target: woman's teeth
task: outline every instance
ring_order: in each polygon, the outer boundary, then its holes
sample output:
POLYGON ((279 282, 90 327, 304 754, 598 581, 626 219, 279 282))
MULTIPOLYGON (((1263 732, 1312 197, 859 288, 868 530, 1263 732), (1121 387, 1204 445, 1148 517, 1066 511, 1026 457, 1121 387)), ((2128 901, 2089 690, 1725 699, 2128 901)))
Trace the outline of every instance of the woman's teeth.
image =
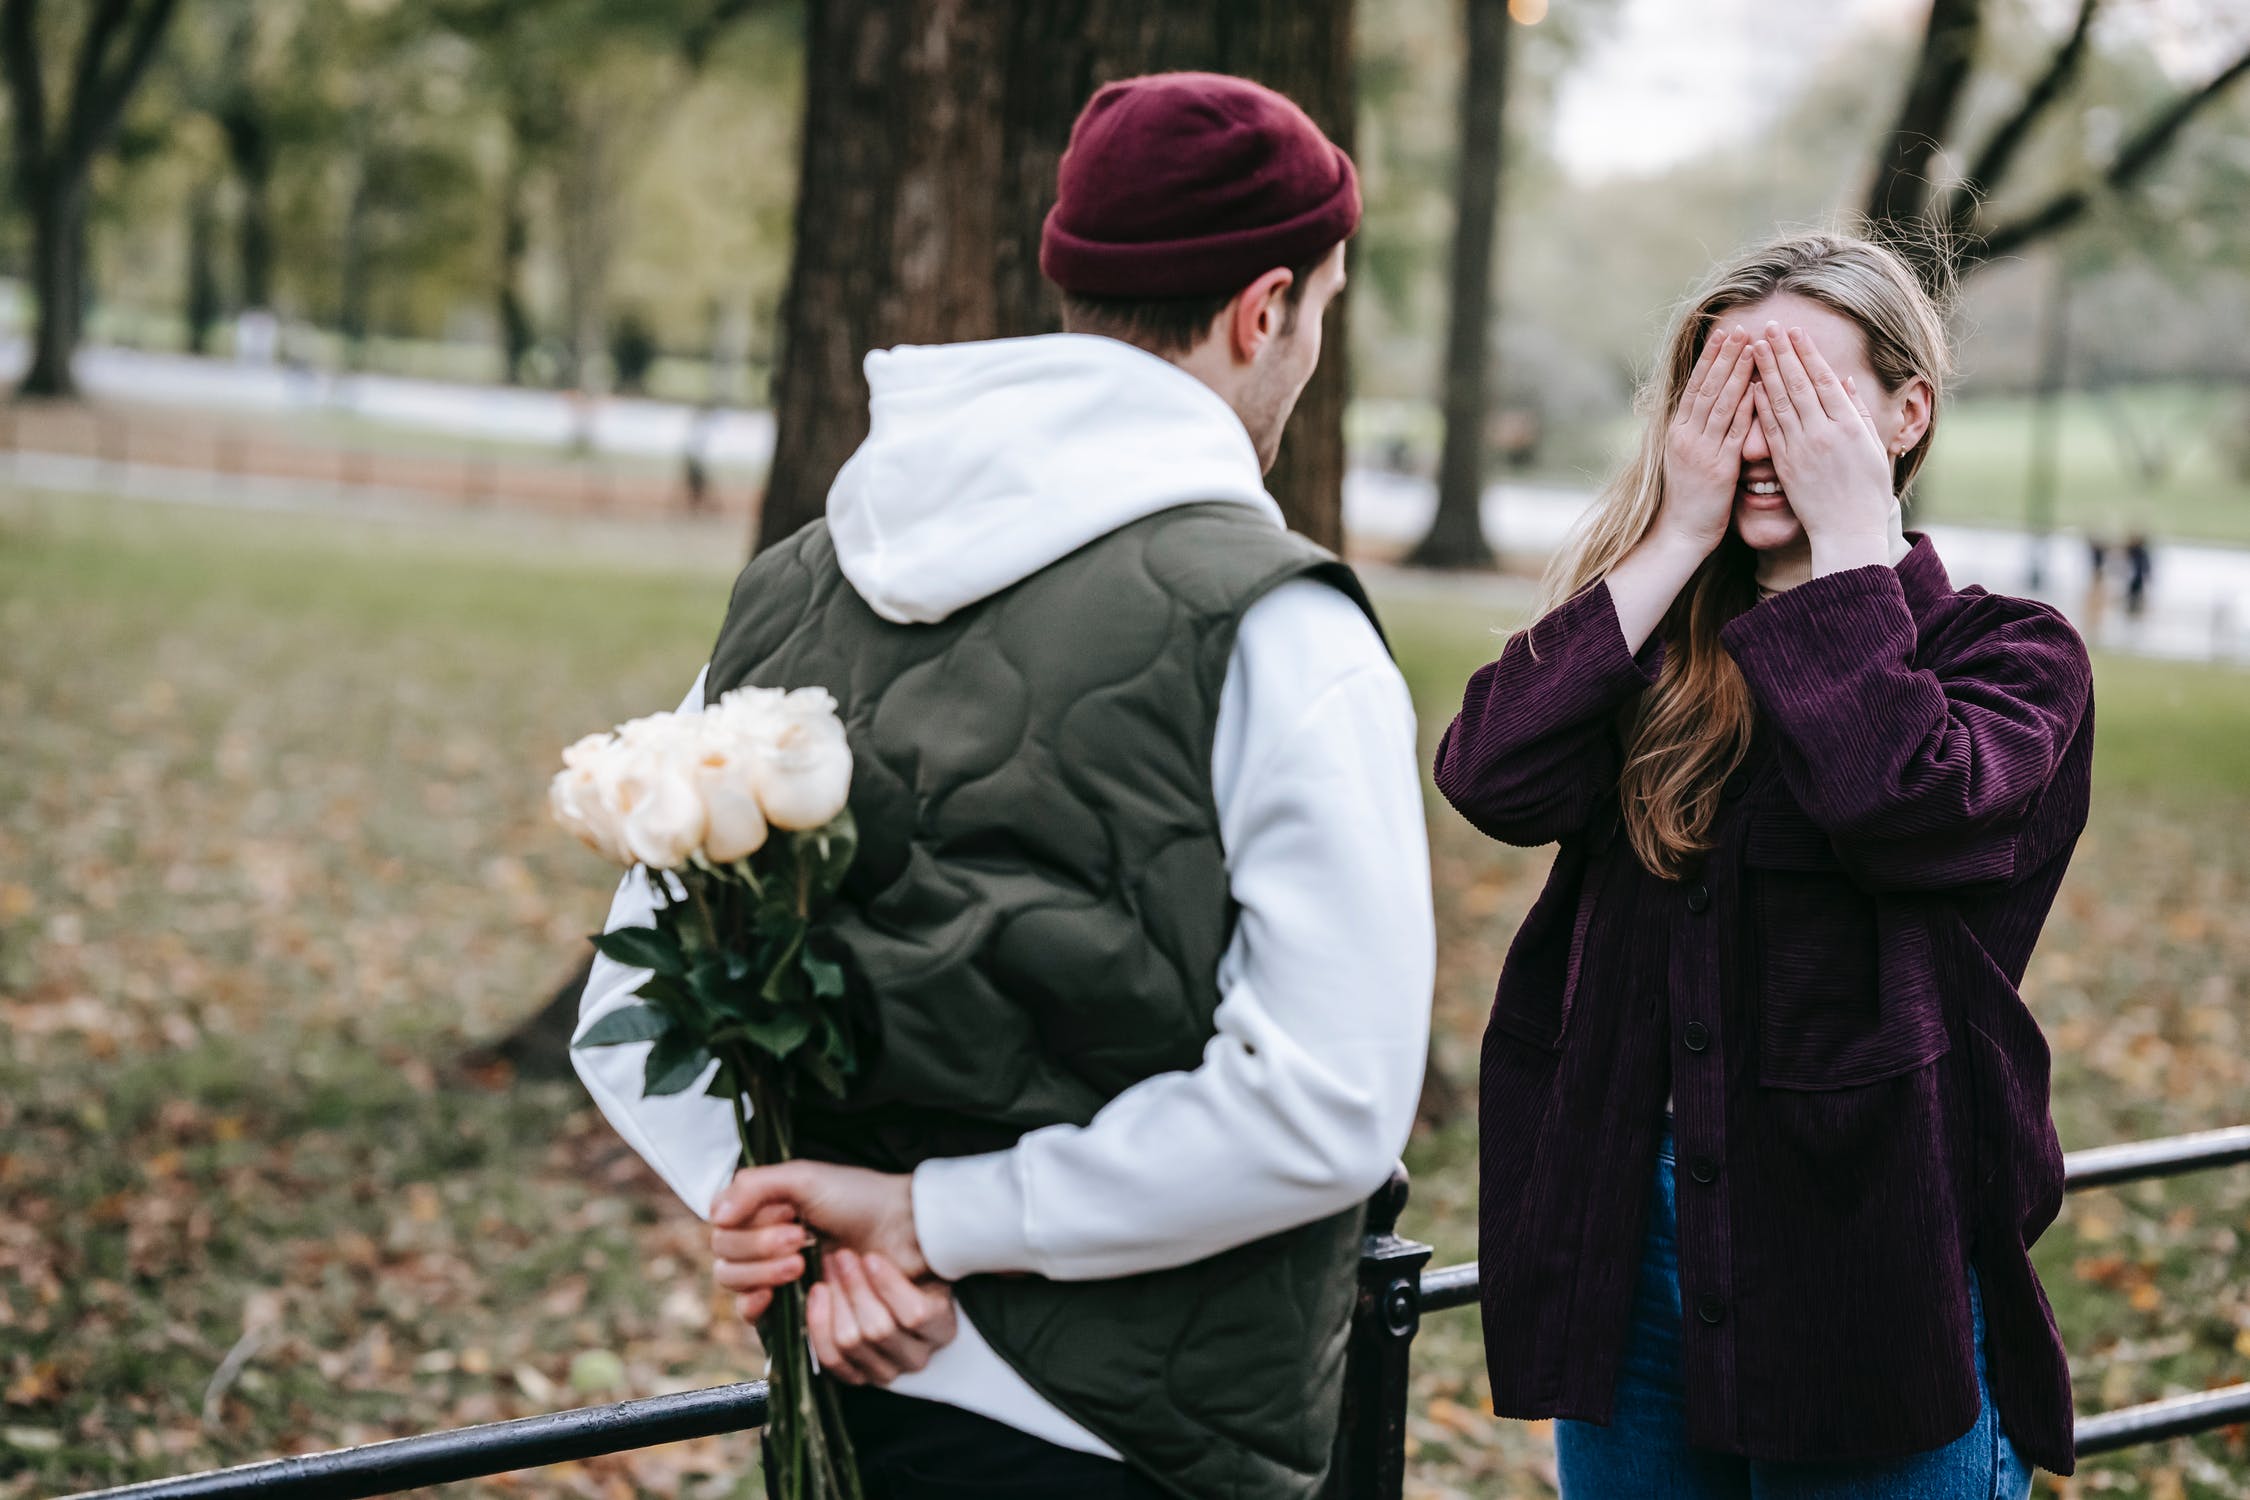
POLYGON ((1778 482, 1770 481, 1751 482, 1747 487, 1749 493, 1755 495, 1775 495, 1781 493, 1781 487, 1778 482))

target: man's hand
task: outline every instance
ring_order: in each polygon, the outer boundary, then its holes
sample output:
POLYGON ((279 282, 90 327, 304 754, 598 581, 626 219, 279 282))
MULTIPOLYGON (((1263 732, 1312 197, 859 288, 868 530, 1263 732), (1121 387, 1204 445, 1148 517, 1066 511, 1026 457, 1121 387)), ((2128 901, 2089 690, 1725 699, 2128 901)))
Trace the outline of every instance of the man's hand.
POLYGON ((860 1255, 841 1249, 823 1255, 823 1279, 809 1290, 806 1309, 807 1333, 822 1370, 849 1384, 887 1384, 902 1374, 923 1368, 936 1350, 952 1340, 958 1328, 952 1295, 943 1283, 914 1284, 882 1254, 860 1255))
POLYGON ((773 1166, 740 1169, 713 1203, 710 1217, 719 1259, 745 1261, 777 1270, 794 1258, 796 1271, 758 1284, 775 1285, 795 1278, 804 1269, 798 1252, 808 1241, 801 1231, 790 1244, 785 1230, 790 1220, 824 1241, 887 1258, 911 1280, 930 1275, 915 1231, 909 1176, 801 1160, 773 1166), (745 1235, 741 1240, 725 1239, 725 1232, 745 1235))
POLYGON ((773 1167, 741 1169, 714 1202, 711 1215, 716 1280, 734 1294, 737 1314, 754 1325, 770 1307, 773 1290, 805 1275, 807 1249, 819 1238, 833 1243, 822 1255, 823 1277, 806 1295, 807 1333, 822 1367, 848 1384, 887 1383, 902 1373, 922 1368, 936 1349, 953 1339, 957 1326, 952 1297, 943 1283, 915 1284, 929 1273, 914 1232, 909 1177, 812 1162, 792 1162, 773 1167))

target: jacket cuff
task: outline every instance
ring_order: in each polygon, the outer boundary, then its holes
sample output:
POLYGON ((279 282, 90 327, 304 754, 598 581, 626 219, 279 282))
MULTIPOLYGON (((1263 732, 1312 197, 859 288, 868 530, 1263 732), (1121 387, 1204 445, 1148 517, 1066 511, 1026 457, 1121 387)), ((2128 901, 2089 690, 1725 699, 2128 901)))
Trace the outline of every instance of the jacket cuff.
POLYGON ((1891 566, 1870 565, 1812 579, 1758 605, 1729 622, 1721 631, 1721 643, 1737 662, 1761 704, 1771 708, 1785 696, 1803 696, 1808 684, 1828 684, 1863 669, 1873 660, 1910 658, 1916 641, 1915 622, 1899 576, 1891 566))
POLYGON ((1617 697, 1654 685, 1660 674, 1666 651, 1660 633, 1652 634, 1637 656, 1628 650, 1613 597, 1606 578, 1555 608, 1530 629, 1531 648, 1542 658, 1555 653, 1575 657, 1574 664, 1608 696, 1617 697))
POLYGON ((928 1159, 912 1173, 911 1200, 916 1232, 924 1258, 933 1273, 949 1282, 980 1273, 1017 1272, 1034 1269, 1026 1230, 1025 1197, 1018 1174, 1019 1155, 1011 1149, 964 1157, 928 1159))

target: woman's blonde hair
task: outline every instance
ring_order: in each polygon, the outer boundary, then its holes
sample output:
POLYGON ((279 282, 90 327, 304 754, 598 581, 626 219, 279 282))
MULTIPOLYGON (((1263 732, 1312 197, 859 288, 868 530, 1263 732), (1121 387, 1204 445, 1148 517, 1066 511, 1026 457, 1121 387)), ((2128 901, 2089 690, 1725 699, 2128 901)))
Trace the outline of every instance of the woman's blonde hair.
MULTIPOLYGON (((1862 331, 1869 365, 1889 393, 1920 377, 1931 391, 1931 421, 1916 443, 1894 461, 1893 490, 1902 498, 1928 453, 1951 355, 1944 317, 1937 302, 1897 253, 1867 239, 1836 233, 1802 233, 1775 239, 1716 269, 1676 316, 1659 365, 1639 395, 1644 428, 1636 456, 1607 486, 1545 575, 1541 613, 1602 580, 1651 531, 1663 500, 1666 429, 1711 330, 1723 314, 1785 291, 1821 304, 1853 322, 1862 331)), ((1620 794, 1624 826, 1637 857, 1654 873, 1676 877, 1707 842, 1721 783, 1746 754, 1754 720, 1749 687, 1719 641, 1722 626, 1756 602, 1754 554, 1731 532, 1681 592, 1658 631, 1666 648, 1659 680, 1643 694, 1627 726, 1620 794)))

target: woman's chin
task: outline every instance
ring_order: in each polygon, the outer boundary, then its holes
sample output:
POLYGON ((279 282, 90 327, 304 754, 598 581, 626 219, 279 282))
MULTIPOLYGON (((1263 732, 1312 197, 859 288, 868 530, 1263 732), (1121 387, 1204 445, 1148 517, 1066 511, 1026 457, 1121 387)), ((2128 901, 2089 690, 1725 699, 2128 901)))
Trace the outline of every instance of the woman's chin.
POLYGON ((1801 524, 1787 508, 1769 509, 1738 506, 1734 519, 1734 530, 1743 543, 1754 551, 1763 553, 1788 549, 1802 540, 1804 533, 1801 524))

